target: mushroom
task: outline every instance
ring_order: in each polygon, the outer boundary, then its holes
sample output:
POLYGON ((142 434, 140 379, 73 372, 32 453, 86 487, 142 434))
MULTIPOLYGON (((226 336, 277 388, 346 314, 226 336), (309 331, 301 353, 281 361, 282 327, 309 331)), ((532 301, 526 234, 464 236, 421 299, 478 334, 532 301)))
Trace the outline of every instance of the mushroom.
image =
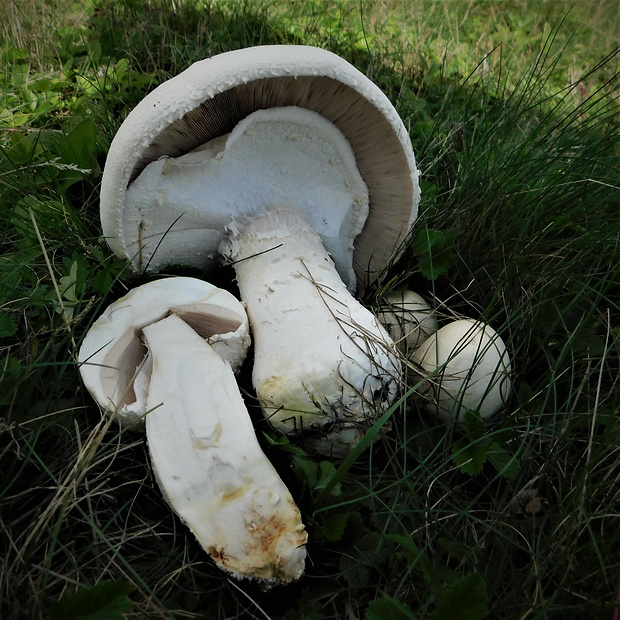
POLYGON ((410 290, 403 290, 390 293, 386 296, 379 313, 378 318, 386 328, 390 336, 404 353, 410 353, 432 334, 437 331, 437 319, 434 311, 422 296, 410 290))
POLYGON ((104 234, 115 253, 129 259, 135 272, 155 271, 172 262, 208 269, 224 257, 233 263, 241 296, 246 305, 255 343, 254 387, 266 418, 279 430, 296 435, 313 428, 320 437, 309 440, 323 454, 343 456, 396 397, 402 370, 393 343, 374 316, 354 298, 399 252, 415 218, 419 201, 418 173, 408 134, 395 109, 380 89, 344 60, 324 50, 303 46, 266 46, 230 52, 201 61, 154 90, 129 114, 112 142, 102 179, 101 216, 104 234))
POLYGON ((83 381, 98 403, 125 424, 134 425, 144 419, 152 468, 164 497, 219 567, 237 577, 256 578, 266 587, 299 579, 304 570, 307 535, 294 499, 260 447, 232 369, 241 363, 249 344, 247 319, 243 307, 230 293, 193 278, 169 278, 142 285, 108 307, 86 335, 78 356, 83 381))
POLYGON ((467 410, 474 410, 484 419, 488 419, 502 408, 511 391, 511 364, 506 346, 500 336, 488 325, 476 320, 467 318, 454 321, 441 328, 426 340, 413 352, 411 359, 423 376, 428 376, 428 391, 424 407, 446 422, 455 421, 461 423, 467 410))

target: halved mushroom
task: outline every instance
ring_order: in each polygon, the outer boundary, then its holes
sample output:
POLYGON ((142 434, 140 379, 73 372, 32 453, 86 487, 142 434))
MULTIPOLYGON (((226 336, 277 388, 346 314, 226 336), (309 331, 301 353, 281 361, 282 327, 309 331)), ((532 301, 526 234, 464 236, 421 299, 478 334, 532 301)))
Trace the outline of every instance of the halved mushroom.
POLYGON ((153 357, 153 368, 147 400, 146 432, 151 460, 157 481, 168 502, 220 568, 239 576, 260 580, 267 586, 291 582, 302 576, 304 570, 307 536, 299 510, 287 488, 261 449, 231 368, 211 347, 178 316, 173 315, 144 328, 143 332, 150 353, 153 357))
POLYGON ((91 327, 83 341, 78 356, 82 380, 93 397, 104 410, 117 417, 124 426, 141 426, 146 412, 146 401, 152 364, 141 336, 142 328, 173 313, 179 316, 195 329, 234 370, 238 370, 246 355, 250 342, 248 320, 244 308, 231 293, 195 278, 177 277, 157 280, 133 289, 126 295, 109 306, 91 327))
POLYGON ((249 345, 248 324, 243 306, 228 292, 193 278, 174 278, 155 281, 132 290, 128 295, 109 306, 88 332, 79 353, 80 369, 85 385, 102 407, 129 425, 145 419, 147 441, 156 478, 165 498, 219 567, 237 576, 254 578, 269 586, 298 579, 304 571, 306 534, 299 510, 291 495, 259 445, 232 369, 240 364, 249 345))
POLYGON ((344 60, 322 49, 300 46, 267 46, 231 52, 202 61, 155 89, 131 112, 112 142, 102 181, 101 214, 104 233, 116 254, 129 258, 136 271, 155 270, 173 261, 208 269, 222 252, 234 265, 256 344, 255 387, 266 417, 282 430, 299 434, 310 427, 324 434, 324 441, 312 442, 322 453, 344 455, 374 419, 390 405, 400 384, 401 367, 391 339, 375 318, 352 297, 359 278, 362 289, 397 254, 415 218, 419 199, 418 171, 406 129, 388 99, 371 81, 344 60))

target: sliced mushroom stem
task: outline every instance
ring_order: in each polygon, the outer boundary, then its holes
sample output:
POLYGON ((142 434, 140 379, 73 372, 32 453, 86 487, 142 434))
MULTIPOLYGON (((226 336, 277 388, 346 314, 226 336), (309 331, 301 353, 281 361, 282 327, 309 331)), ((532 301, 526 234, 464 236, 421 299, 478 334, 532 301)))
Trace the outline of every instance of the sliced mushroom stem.
POLYGON ((258 444, 249 414, 238 389, 232 368, 210 346, 179 317, 173 315, 142 329, 153 363, 153 367, 147 401, 146 433, 152 463, 159 486, 170 505, 191 530, 216 563, 223 569, 239 576, 255 578, 269 585, 290 582, 299 578, 304 571, 306 532, 299 511, 290 493, 258 444))
POLYGON ((310 440, 311 447, 324 454, 338 456, 345 455, 393 401, 397 393, 401 367, 391 339, 372 313, 355 300, 341 279, 320 238, 303 214, 292 209, 274 209, 239 226, 234 226, 220 250, 234 265, 241 297, 245 302, 255 345, 253 383, 265 416, 275 428, 288 434, 298 434, 315 428, 320 436, 310 440))

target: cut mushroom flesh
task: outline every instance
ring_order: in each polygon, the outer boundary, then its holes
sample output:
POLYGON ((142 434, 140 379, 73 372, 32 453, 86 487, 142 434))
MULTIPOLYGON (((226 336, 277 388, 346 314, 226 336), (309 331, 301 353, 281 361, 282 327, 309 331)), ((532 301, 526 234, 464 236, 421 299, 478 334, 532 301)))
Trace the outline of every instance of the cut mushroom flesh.
POLYGON ((144 336, 153 360, 153 369, 147 403, 146 431, 151 461, 159 486, 170 505, 196 537, 218 566, 234 575, 260 580, 267 587, 296 580, 304 571, 307 535, 298 509, 289 491, 261 449, 230 365, 219 357, 210 346, 177 316, 173 315, 144 328, 144 336))
POLYGON ((87 389, 106 410, 130 426, 146 419, 146 434, 153 468, 164 497, 219 567, 237 576, 257 579, 266 587, 299 579, 304 570, 307 534, 292 496, 259 446, 249 414, 238 389, 232 366, 239 366, 249 345, 248 324, 243 306, 229 293, 194 278, 174 278, 155 281, 137 288, 108 308, 87 334, 79 353, 80 371, 87 389))

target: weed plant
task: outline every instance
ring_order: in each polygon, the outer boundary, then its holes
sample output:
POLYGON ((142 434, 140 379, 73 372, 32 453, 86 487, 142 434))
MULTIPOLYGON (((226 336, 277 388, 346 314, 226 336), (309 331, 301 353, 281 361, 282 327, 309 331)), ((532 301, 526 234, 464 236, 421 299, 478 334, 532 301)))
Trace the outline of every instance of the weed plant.
MULTIPOLYGON (((565 3, 545 2, 543 12, 527 11, 528 2, 412 3, 411 12, 391 2, 149 2, 125 0, 57 4, 35 0, 4 7, 0 116, 0 618, 18 618, 112 617, 161 618, 434 618, 617 618, 620 547, 620 133, 617 31, 602 19, 615 2, 577 4, 567 16, 565 3), (310 43, 336 51, 369 75, 394 101, 409 130, 422 173, 422 211, 402 258, 388 269, 364 301, 376 309, 389 291, 407 285, 431 300, 443 322, 460 315, 486 319, 507 341, 515 369, 513 394, 506 410, 485 428, 471 415, 463 433, 428 416, 413 392, 419 381, 412 375, 399 403, 385 417, 392 431, 380 435, 378 422, 366 444, 341 463, 319 462, 255 421, 267 452, 299 502, 310 536, 307 574, 300 582, 270 593, 222 575, 166 505, 154 481, 143 436, 121 430, 99 412, 80 383, 75 357, 82 337, 103 308, 138 283, 106 247, 98 222, 98 186, 107 148, 123 117, 152 86, 200 58, 235 48, 268 43, 310 43), (496 44, 520 32, 521 55, 496 44), (52 33, 27 15, 57 18, 52 33)), ((255 409, 246 378, 249 406, 255 409)))

